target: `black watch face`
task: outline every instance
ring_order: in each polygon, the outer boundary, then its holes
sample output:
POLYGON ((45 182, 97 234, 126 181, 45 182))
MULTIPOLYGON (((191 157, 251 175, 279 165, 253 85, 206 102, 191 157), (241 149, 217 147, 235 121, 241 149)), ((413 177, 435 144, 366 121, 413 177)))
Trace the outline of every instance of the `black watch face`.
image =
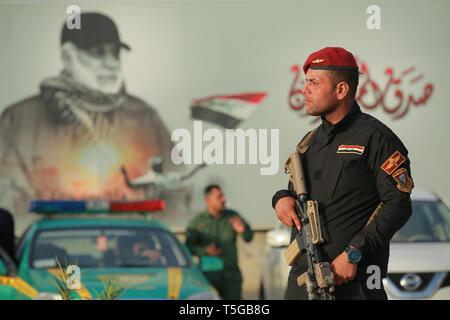
POLYGON ((348 251, 348 257, 350 262, 358 262, 360 260, 361 256, 360 252, 357 250, 353 250, 355 249, 348 251))

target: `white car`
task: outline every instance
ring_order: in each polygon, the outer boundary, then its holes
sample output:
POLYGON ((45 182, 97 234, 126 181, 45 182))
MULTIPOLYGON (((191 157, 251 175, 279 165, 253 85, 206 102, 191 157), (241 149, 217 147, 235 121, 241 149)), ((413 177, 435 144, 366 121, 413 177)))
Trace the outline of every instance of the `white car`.
MULTIPOLYGON (((414 189, 411 195, 413 209, 413 213, 407 224, 394 235, 391 241, 388 274, 383 280, 384 287, 390 300, 401 299, 450 299, 450 211, 448 207, 440 198, 430 191, 414 189)), ((279 222, 274 229, 267 232, 267 247, 265 256, 263 256, 260 291, 260 299, 283 300, 290 268, 285 261, 284 252, 290 241, 290 229, 279 222)))
POLYGON ((291 230, 280 222, 278 222, 275 228, 267 232, 266 252, 262 260, 260 294, 260 299, 275 300, 284 299, 284 295, 287 285, 287 281, 290 269, 284 257, 284 252, 290 243, 291 230))

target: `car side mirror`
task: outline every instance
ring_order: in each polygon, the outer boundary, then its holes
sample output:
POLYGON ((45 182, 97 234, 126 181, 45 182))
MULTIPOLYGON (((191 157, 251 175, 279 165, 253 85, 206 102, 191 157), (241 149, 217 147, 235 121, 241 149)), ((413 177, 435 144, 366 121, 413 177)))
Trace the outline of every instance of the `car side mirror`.
POLYGON ((3 262, 1 258, 0 259, 0 276, 5 276, 7 273, 7 268, 3 262))
POLYGON ((224 266, 223 267, 223 262, 220 258, 213 256, 201 256, 199 264, 199 268, 204 272, 220 271, 223 270, 224 266))
POLYGON ((279 229, 275 229, 277 230, 272 230, 268 231, 266 235, 267 243, 269 246, 274 247, 282 247, 289 246, 290 242, 290 232, 287 230, 279 229))
POLYGON ((13 260, 4 249, 0 246, 0 275, 15 276, 17 275, 17 268, 13 260))

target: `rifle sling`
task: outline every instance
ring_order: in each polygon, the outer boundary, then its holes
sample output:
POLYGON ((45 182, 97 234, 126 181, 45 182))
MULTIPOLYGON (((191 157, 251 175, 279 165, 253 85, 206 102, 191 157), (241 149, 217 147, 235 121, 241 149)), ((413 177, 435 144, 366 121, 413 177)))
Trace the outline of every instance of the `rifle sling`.
POLYGON ((369 218, 365 226, 366 227, 373 221, 375 217, 381 210, 384 203, 381 201, 376 208, 372 214, 369 218))
POLYGON ((309 132, 305 138, 306 139, 303 139, 297 147, 297 151, 301 153, 299 154, 303 154, 306 153, 307 149, 308 149, 308 145, 307 144, 315 132, 319 127, 315 127, 312 131, 309 132))

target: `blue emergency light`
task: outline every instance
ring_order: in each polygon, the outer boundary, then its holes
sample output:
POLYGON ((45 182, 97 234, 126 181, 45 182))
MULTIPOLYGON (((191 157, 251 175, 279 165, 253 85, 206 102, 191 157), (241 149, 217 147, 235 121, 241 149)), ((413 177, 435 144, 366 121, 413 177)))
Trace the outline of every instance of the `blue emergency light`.
POLYGON ((104 213, 137 212, 160 211, 164 209, 166 203, 162 200, 155 200, 135 201, 131 202, 121 201, 93 200, 80 201, 70 200, 59 200, 55 201, 51 200, 38 200, 36 201, 31 201, 29 207, 29 212, 40 213, 104 213))

